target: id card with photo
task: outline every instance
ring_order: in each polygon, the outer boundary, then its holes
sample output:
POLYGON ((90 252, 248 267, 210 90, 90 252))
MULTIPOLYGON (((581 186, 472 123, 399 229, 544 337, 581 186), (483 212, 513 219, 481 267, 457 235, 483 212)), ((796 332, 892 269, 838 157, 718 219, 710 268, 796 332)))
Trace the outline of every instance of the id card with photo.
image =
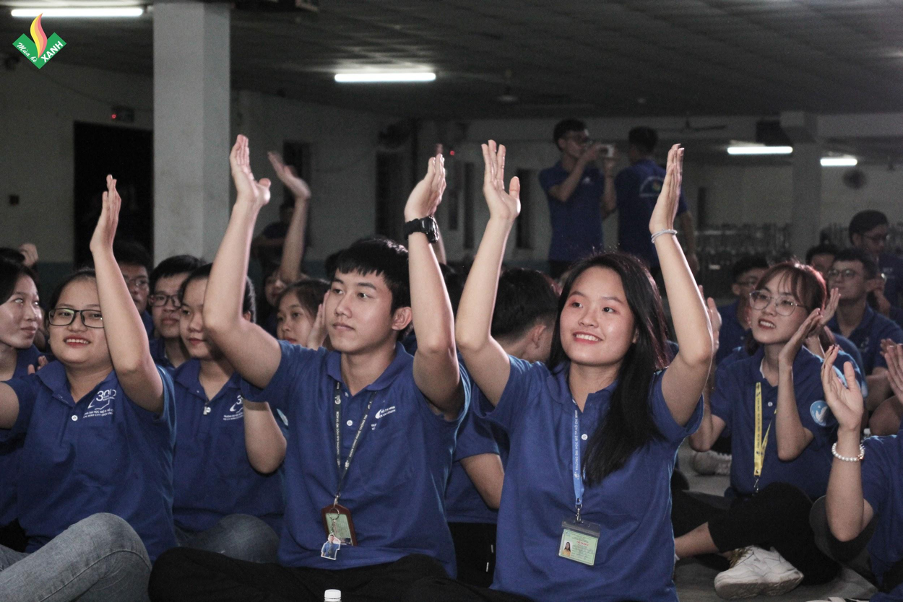
POLYGON ((594 565, 597 548, 600 536, 600 526, 594 523, 584 522, 577 522, 573 519, 562 521, 562 535, 558 555, 564 558, 590 566, 594 565))
POLYGON ((357 545, 353 521, 351 515, 350 510, 338 504, 324 507, 321 511, 326 536, 334 536, 342 545, 351 546, 357 545))

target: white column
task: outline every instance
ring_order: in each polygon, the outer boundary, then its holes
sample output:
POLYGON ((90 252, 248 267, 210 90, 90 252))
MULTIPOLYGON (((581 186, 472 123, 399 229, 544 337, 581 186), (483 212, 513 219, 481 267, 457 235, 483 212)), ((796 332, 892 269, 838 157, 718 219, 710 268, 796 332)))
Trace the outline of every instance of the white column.
POLYGON ((212 261, 227 224, 230 204, 230 173, 228 163, 230 144, 230 5, 159 1, 154 4, 154 233, 155 263, 173 254, 190 253, 212 261))
POLYGON ((822 151, 817 134, 817 119, 815 115, 801 112, 786 112, 781 114, 780 119, 782 128, 793 142, 794 149, 792 157, 793 172, 791 226, 791 250, 803 261, 807 249, 818 244, 821 219, 821 191, 822 175, 820 162, 822 151))

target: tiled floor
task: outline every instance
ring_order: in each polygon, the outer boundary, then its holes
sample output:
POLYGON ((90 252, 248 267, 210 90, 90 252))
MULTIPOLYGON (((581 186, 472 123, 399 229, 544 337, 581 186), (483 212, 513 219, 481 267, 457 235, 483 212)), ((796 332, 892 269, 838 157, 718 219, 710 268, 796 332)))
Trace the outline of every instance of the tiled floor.
MULTIPOLYGON (((774 597, 763 596, 749 599, 753 601, 794 602, 808 602, 812 600, 823 600, 830 596, 837 596, 851 598, 868 598, 875 590, 866 580, 852 571, 845 569, 836 580, 828 584, 820 586, 799 587, 786 595, 774 597)), ((679 596, 683 602, 722 602, 713 589, 713 580, 717 572, 692 561, 687 564, 682 563, 676 570, 676 583, 679 596)), ((690 483, 692 490, 721 495, 728 485, 728 477, 695 475, 689 459, 690 451, 686 442, 679 451, 680 464, 690 483)))

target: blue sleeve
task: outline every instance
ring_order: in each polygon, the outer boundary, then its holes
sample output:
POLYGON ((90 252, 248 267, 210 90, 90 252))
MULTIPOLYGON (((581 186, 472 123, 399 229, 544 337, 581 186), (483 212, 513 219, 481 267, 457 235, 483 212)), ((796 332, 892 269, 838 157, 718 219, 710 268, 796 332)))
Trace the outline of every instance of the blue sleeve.
POLYGON ((500 399, 495 407, 481 394, 479 403, 476 408, 479 416, 488 418, 500 426, 508 433, 513 433, 523 416, 527 407, 540 392, 540 388, 545 386, 544 382, 549 373, 545 365, 539 362, 533 364, 513 356, 509 356, 510 366, 510 375, 500 399))
POLYGON ((418 388, 414 381, 413 373, 410 378, 411 386, 421 403, 419 404, 421 416, 429 423, 442 429, 453 428, 458 429, 468 413, 472 398, 472 386, 470 376, 461 360, 459 360, 460 383, 462 387, 464 395, 463 405, 455 420, 449 420, 442 414, 435 411, 424 394, 418 388))
POLYGON ((639 184, 633 171, 629 169, 624 169, 615 177, 615 185, 617 200, 617 206, 620 208, 635 194, 639 184))
POLYGON ((716 374, 716 383, 711 395, 710 403, 712 415, 718 417, 726 424, 721 436, 727 436, 731 433, 733 405, 735 401, 734 397, 739 396, 743 394, 738 386, 732 370, 727 369, 723 362, 719 367, 716 374))
POLYGON ((494 454, 499 455, 499 448, 491 430, 490 425, 486 419, 479 417, 473 407, 470 408, 463 421, 458 434, 454 461, 459 461, 466 458, 482 454, 494 454))
POLYGON ((281 357, 279 366, 268 384, 262 390, 242 379, 240 387, 242 396, 250 401, 267 402, 274 408, 281 410, 291 417, 290 407, 296 399, 296 383, 299 377, 312 365, 329 353, 324 347, 317 350, 308 349, 299 345, 293 345, 284 341, 279 341, 281 357))
POLYGON ((26 433, 28 429, 39 389, 41 385, 36 373, 25 377, 5 381, 6 385, 10 386, 17 395, 19 406, 19 412, 15 423, 11 429, 0 429, 0 443, 6 442, 26 433))
MULTIPOLYGON (((821 379, 821 371, 822 361, 814 357, 812 361, 808 362, 800 369, 795 370, 793 377, 795 397, 802 426, 813 434, 817 447, 830 445, 834 441, 837 421, 825 401, 825 397, 821 379)), ((805 352, 806 348, 800 351, 805 352)))
POLYGON ((899 461, 896 468, 890 461, 891 456, 888 452, 894 452, 893 437, 871 437, 864 440, 864 457, 861 467, 861 480, 864 500, 868 502, 877 516, 886 512, 886 502, 889 498, 889 486, 895 470, 901 472, 901 462, 899 461))
POLYGON ((650 392, 650 404, 654 421, 658 429, 667 440, 675 444, 680 444, 682 440, 696 431, 702 421, 703 409, 702 395, 698 401, 693 414, 685 425, 681 425, 676 422, 664 398, 662 386, 664 370, 655 373, 650 392))
POLYGON ((548 194, 550 189, 554 186, 560 184, 562 180, 557 177, 554 168, 549 168, 541 171, 538 175, 538 179, 542 189, 548 194))

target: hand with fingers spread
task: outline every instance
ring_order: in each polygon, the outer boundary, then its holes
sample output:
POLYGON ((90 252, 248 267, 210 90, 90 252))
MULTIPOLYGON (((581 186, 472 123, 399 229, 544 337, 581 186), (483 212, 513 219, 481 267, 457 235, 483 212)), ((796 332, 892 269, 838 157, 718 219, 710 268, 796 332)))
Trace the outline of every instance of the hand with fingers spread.
POLYGON ((94 253, 107 249, 112 250, 113 243, 116 233, 121 203, 121 198, 116 189, 116 180, 109 174, 106 178, 107 191, 102 194, 102 210, 89 245, 90 250, 94 253))
POLYGON ((444 159, 440 153, 428 160, 428 167, 426 175, 414 188, 410 194, 404 209, 404 218, 406 222, 426 217, 433 216, 441 201, 446 187, 444 159))
POLYGON ((267 155, 272 166, 279 179, 292 193, 296 201, 307 201, 311 196, 311 192, 308 185, 297 173, 293 166, 285 164, 281 155, 271 150, 267 155))
POLYGON ((817 308, 807 317, 795 333, 784 346, 779 355, 779 366, 791 367, 805 340, 817 333, 824 327, 821 323, 822 310, 817 308))
POLYGON ((853 364, 849 362, 844 363, 845 383, 836 373, 834 366, 840 346, 834 345, 829 348, 821 370, 821 376, 826 402, 839 424, 839 431, 855 432, 859 433, 864 409, 864 400, 856 376, 853 364))
POLYGON ((232 176, 237 190, 237 202, 247 202, 259 208, 266 205, 270 199, 270 187, 271 183, 269 179, 263 178, 259 181, 255 179, 250 167, 250 154, 248 138, 242 135, 238 135, 235 144, 230 153, 230 164, 232 176))
POLYGON ((827 337, 830 333, 826 325, 832 320, 837 309, 840 296, 838 288, 833 288, 830 292, 829 298, 823 311, 818 325, 806 339, 805 344, 810 351, 821 358, 825 358, 825 352, 821 340, 821 336, 825 333, 827 337))
POLYGON ((902 369, 904 369, 904 359, 902 359, 902 345, 898 344, 891 344, 883 347, 883 355, 886 361, 888 368, 886 374, 889 383, 894 394, 897 398, 900 404, 904 400, 902 393, 904 375, 902 375, 902 369))
POLYGON ((649 228, 651 234, 667 230, 674 229, 674 222, 678 210, 682 178, 684 149, 676 144, 669 149, 665 178, 658 198, 650 219, 649 228))
POLYGON ((504 174, 506 149, 504 145, 497 146, 495 141, 491 140, 486 144, 481 144, 485 166, 483 192, 489 208, 491 219, 496 218, 514 222, 521 210, 520 195, 520 182, 517 176, 512 178, 509 187, 509 192, 505 192, 504 174))

